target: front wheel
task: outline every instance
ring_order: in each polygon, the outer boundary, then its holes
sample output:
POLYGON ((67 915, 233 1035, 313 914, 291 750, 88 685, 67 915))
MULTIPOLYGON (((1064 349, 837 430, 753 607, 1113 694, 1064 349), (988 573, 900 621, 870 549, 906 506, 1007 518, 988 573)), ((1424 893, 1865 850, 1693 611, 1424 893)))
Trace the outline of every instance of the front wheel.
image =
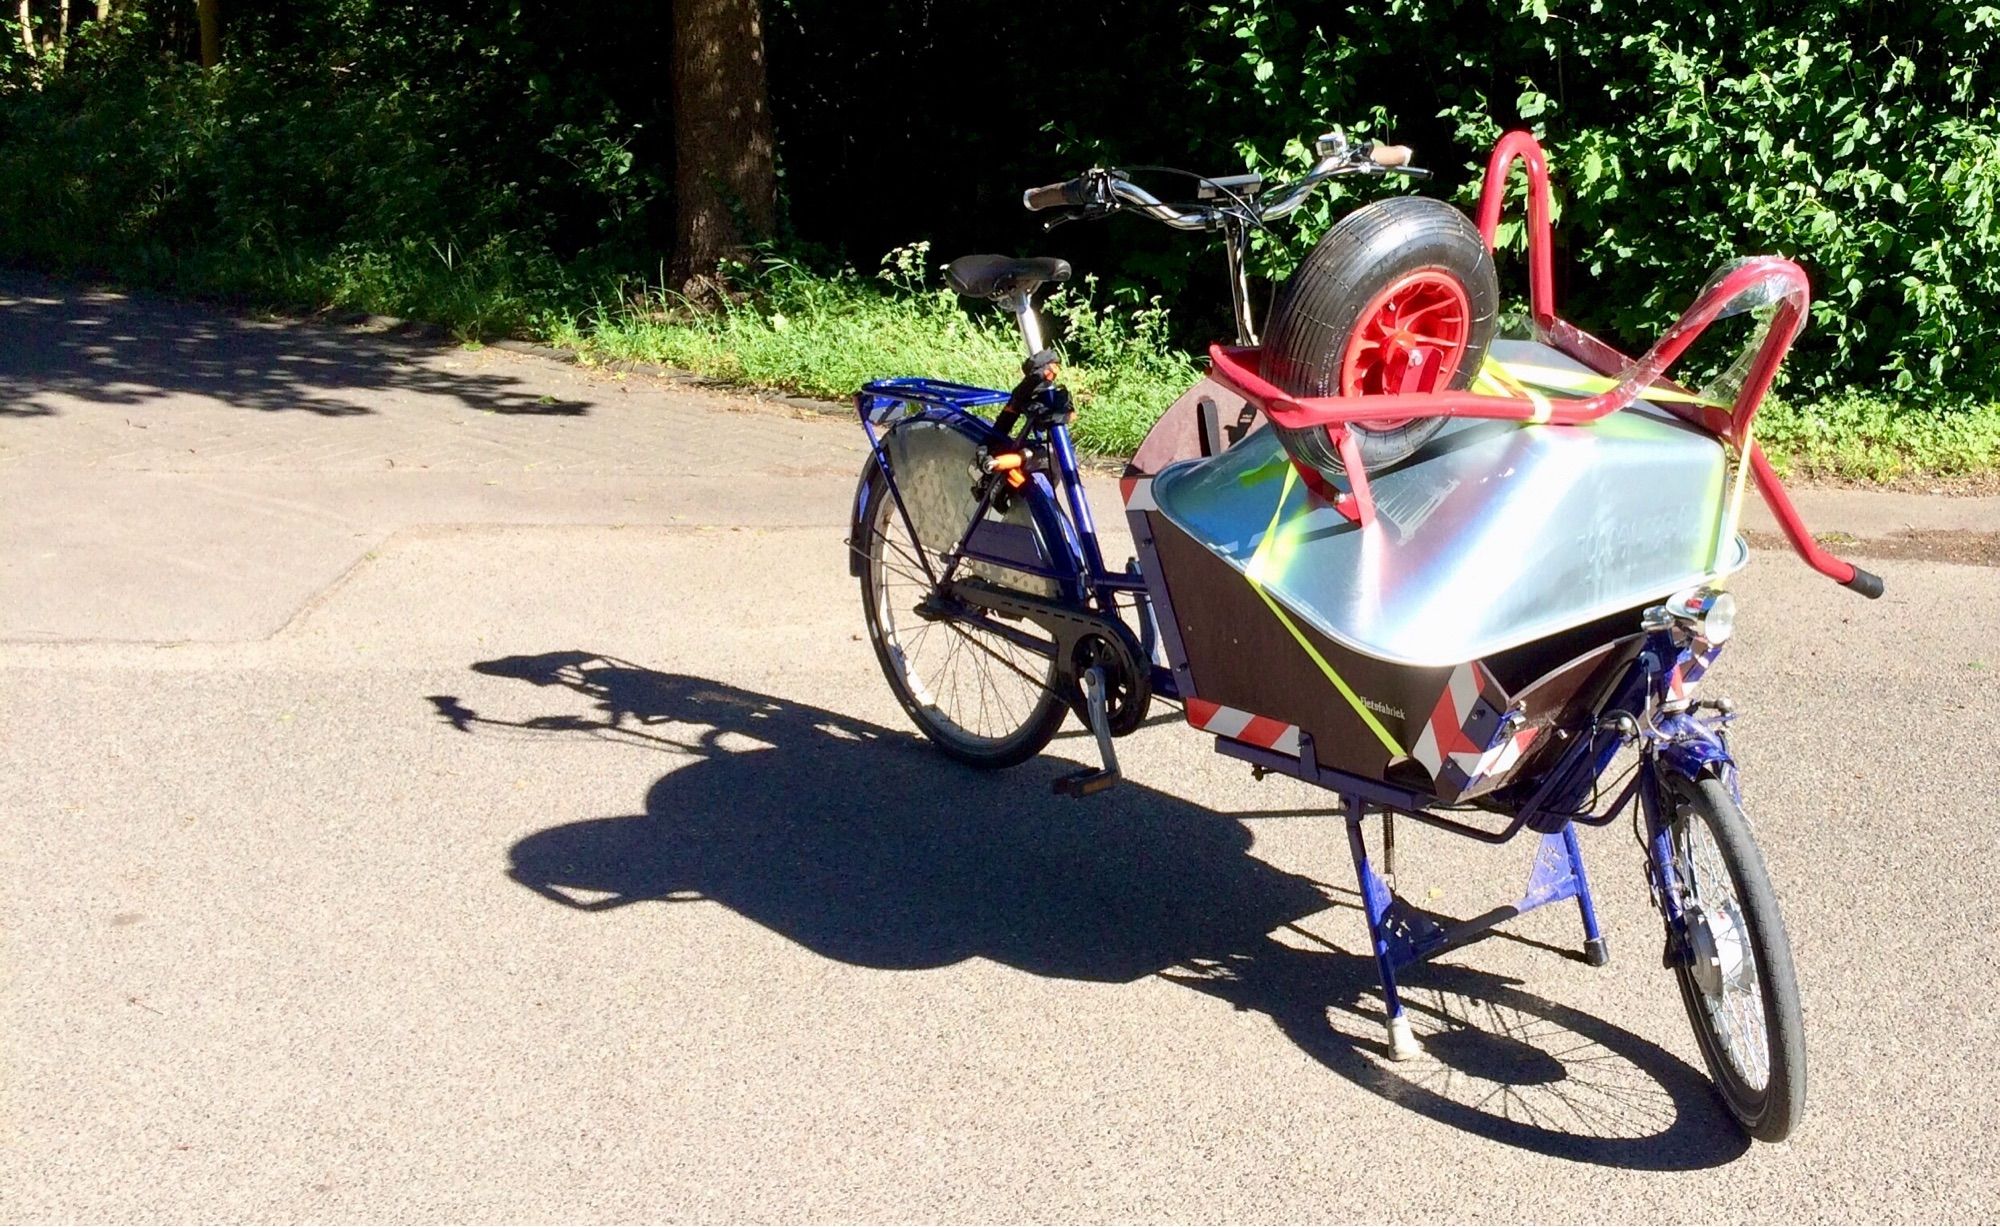
POLYGON ((1747 822, 1729 788, 1712 776, 1691 780, 1667 774, 1662 792, 1676 889, 1685 930, 1674 965, 1683 1000, 1706 1065, 1731 1115, 1756 1139, 1776 1142, 1789 1135, 1803 1112, 1806 1088, 1805 1050, 1800 1002, 1789 944, 1773 888, 1747 822))
MULTIPOLYGON (((969 508, 958 507, 964 466, 934 464, 900 477, 907 502, 916 502, 908 522, 878 469, 869 501, 860 583, 865 623, 877 657, 894 694, 921 732, 951 758, 982 769, 1014 766, 1040 753, 1063 723, 1067 709, 1056 690, 1056 662, 980 625, 948 617, 926 616, 922 606, 934 591, 929 576, 944 571, 943 552, 953 548, 969 519, 969 508)), ((985 577, 1005 581, 1009 572, 985 577)))

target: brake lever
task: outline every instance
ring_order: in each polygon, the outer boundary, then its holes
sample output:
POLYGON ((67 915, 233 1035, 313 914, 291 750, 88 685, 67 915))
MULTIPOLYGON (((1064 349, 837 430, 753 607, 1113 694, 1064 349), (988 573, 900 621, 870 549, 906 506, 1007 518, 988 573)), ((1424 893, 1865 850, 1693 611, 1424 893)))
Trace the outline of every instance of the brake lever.
POLYGON ((1433 173, 1430 169, 1408 166, 1385 167, 1371 162, 1362 161, 1350 163, 1335 174, 1357 174, 1362 176, 1379 178, 1391 175, 1400 175, 1415 179, 1429 179, 1433 177, 1433 173))
POLYGON ((1110 206, 1098 207, 1094 206, 1064 211, 1043 222, 1042 227, 1045 233, 1069 222, 1098 219, 1108 215, 1115 210, 1110 206))

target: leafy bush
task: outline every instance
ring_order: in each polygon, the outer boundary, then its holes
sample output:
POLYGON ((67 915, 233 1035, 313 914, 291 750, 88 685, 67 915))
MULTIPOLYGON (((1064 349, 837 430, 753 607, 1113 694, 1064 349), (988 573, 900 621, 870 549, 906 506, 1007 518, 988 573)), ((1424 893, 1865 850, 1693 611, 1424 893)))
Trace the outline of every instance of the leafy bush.
MULTIPOLYGON (((1362 115, 1370 131, 1414 138, 1435 156, 1447 147, 1482 155, 1505 126, 1527 125, 1546 141, 1555 167, 1560 235, 1573 276, 1561 296, 1564 312, 1636 346, 1648 341, 1683 308, 1714 266, 1737 255, 1772 252, 1798 259, 1813 277, 1817 299, 1812 327, 1788 364, 1792 388, 1827 394, 1855 385, 1940 404, 2000 394, 2000 64, 2000 8, 1876 4, 1837 0, 1719 6, 1666 0, 1517 0, 1489 5, 1453 0, 1403 0, 1314 6, 1310 22, 1296 8, 1253 1, 1210 7, 1205 29, 1235 51, 1209 64, 1209 107, 1247 94, 1257 99, 1244 152, 1260 163, 1299 166, 1307 156, 1296 140, 1324 115, 1362 115)), ((1469 161, 1454 178, 1461 202, 1475 201, 1484 167, 1469 161)), ((1264 270, 1281 273, 1290 253, 1270 252, 1264 270)))
POLYGON ((232 28, 232 56, 217 70, 202 70, 172 52, 158 5, 129 4, 114 29, 84 25, 60 71, 13 56, 0 79, 0 259, 286 305, 341 305, 439 320, 470 334, 519 328, 587 283, 634 263, 661 194, 659 175, 638 165, 631 149, 637 127, 586 80, 556 98, 533 56, 508 59, 511 17, 478 23, 443 6, 381 6, 358 0, 328 0, 262 14, 248 9, 232 28))

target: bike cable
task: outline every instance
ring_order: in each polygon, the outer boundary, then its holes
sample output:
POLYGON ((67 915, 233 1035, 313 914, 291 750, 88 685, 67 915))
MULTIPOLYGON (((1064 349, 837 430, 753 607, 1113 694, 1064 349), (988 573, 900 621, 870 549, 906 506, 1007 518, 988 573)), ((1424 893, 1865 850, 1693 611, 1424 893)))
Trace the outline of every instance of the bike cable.
MULTIPOLYGON (((1283 239, 1266 226, 1260 214, 1239 193, 1208 177, 1180 168, 1162 165, 1145 164, 1118 169, 1116 173, 1124 174, 1127 170, 1148 173, 1172 174, 1195 180, 1198 185, 1204 185, 1223 195, 1237 207, 1233 214, 1283 245, 1283 239)), ((1183 206, 1169 202, 1161 202, 1177 210, 1182 210, 1183 206)), ((1192 207, 1199 208, 1201 204, 1197 201, 1192 207)))

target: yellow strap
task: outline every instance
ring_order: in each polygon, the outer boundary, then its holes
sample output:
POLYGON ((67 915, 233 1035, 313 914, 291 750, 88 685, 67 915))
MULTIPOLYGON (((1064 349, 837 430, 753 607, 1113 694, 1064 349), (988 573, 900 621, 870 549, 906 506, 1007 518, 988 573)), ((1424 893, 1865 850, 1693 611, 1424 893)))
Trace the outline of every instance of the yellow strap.
POLYGON ((1534 411, 1528 420, 1532 425, 1548 422, 1553 415, 1553 405, 1549 398, 1529 386, 1518 377, 1518 373, 1512 364, 1505 364, 1489 359, 1483 366, 1477 382, 1482 381, 1497 389, 1497 395, 1530 401, 1534 411))
POLYGON ((1297 471, 1288 464, 1279 498, 1264 536, 1245 568, 1244 574, 1252 587, 1286 629, 1369 728, 1394 757, 1406 757, 1405 752, 1358 695, 1332 667, 1275 600, 1265 590, 1261 578, 1269 562, 1268 552, 1276 540, 1284 507, 1297 480, 1297 471))
POLYGON ((1750 432, 1746 431, 1739 450, 1735 475, 1723 524, 1716 543, 1715 566, 1718 570, 1723 566, 1723 550, 1737 535, 1741 521, 1741 515, 1747 489, 1751 449, 1754 445, 1750 432))
MULTIPOLYGON (((1557 391, 1593 395, 1608 391, 1618 386, 1618 381, 1595 373, 1521 362, 1501 363, 1490 357, 1485 364, 1486 368, 1498 367, 1519 382, 1557 391)), ((1672 388, 1656 385, 1647 389, 1642 398, 1652 401, 1683 403, 1726 409, 1729 405, 1672 388)))

